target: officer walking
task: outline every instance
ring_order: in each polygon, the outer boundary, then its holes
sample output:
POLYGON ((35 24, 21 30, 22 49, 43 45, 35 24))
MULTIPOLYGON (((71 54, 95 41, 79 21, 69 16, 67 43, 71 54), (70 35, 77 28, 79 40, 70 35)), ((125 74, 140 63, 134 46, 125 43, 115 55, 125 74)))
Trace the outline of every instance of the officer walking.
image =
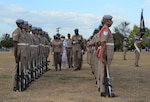
POLYGON ((68 68, 73 67, 73 52, 72 48, 73 44, 72 46, 72 41, 70 33, 68 33, 68 39, 66 39, 67 45, 66 47, 67 55, 68 67, 70 67, 68 68))
POLYGON ((106 97, 108 94, 105 89, 104 80, 104 70, 106 65, 107 65, 109 69, 110 66, 114 55, 114 41, 113 36, 110 29, 109 28, 112 24, 113 23, 112 18, 112 16, 110 15, 104 15, 102 21, 103 25, 104 24, 100 32, 100 36, 101 48, 101 52, 100 59, 101 63, 100 66, 101 64, 100 73, 100 93, 101 97, 106 97))
POLYGON ((58 63, 59 65, 59 69, 61 72, 61 59, 63 48, 63 44, 61 40, 60 39, 59 35, 57 34, 55 37, 55 39, 52 43, 52 52, 54 52, 54 60, 55 70, 58 71, 58 63))
POLYGON ((74 63, 75 71, 80 70, 82 65, 81 66, 82 62, 82 48, 83 44, 82 46, 83 42, 83 38, 82 35, 79 34, 79 30, 77 29, 74 30, 75 34, 75 35, 72 36, 73 52, 74 58, 74 63))

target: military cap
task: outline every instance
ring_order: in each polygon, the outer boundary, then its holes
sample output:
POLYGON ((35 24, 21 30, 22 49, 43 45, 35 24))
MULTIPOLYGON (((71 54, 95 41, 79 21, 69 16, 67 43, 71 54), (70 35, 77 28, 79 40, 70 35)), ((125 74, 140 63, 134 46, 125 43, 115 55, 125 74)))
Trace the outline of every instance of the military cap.
POLYGON ((38 31, 42 31, 42 28, 41 27, 37 27, 37 28, 38 31))
POLYGON ((110 15, 104 15, 103 18, 106 19, 111 19, 114 18, 110 15))
POLYGON ((28 25, 28 21, 24 21, 24 24, 27 25, 28 25))
POLYGON ((62 35, 61 38, 65 38, 66 37, 62 35))
POLYGON ((18 23, 24 23, 24 20, 20 19, 17 19, 16 22, 16 23, 20 24, 18 23))
POLYGON ((90 36, 90 39, 94 38, 92 37, 94 36, 90 36))
POLYGON ((36 27, 32 27, 32 31, 37 30, 37 28, 36 27))
POLYGON ((45 32, 46 35, 48 35, 48 32, 45 32))
POLYGON ((30 24, 27 25, 30 27, 32 27, 32 25, 30 24))

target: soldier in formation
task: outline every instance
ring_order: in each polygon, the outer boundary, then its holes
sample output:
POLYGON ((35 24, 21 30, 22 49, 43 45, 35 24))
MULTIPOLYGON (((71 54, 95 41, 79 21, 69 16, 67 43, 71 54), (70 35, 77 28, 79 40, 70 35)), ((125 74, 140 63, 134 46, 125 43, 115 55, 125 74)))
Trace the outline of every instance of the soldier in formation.
POLYGON ((128 47, 127 38, 124 38, 123 45, 123 59, 126 60, 126 54, 128 50, 128 47))
MULTIPOLYGON (((100 96, 103 97, 110 96, 107 90, 106 89, 105 79, 110 80, 105 77, 108 77, 104 75, 106 75, 106 67, 107 65, 109 69, 113 58, 114 52, 114 41, 113 36, 109 28, 112 24, 113 23, 111 15, 104 15, 102 19, 102 25, 99 26, 98 29, 95 29, 93 35, 89 40, 88 44, 90 51, 90 63, 92 71, 93 74, 96 80, 97 88, 98 86, 98 91, 100 92, 100 96)), ((115 96, 114 94, 110 97, 114 97, 115 96)))
POLYGON ((17 27, 13 32, 12 34, 14 45, 14 54, 16 65, 16 66, 13 72, 13 91, 24 91, 28 86, 29 88, 30 83, 39 77, 46 71, 50 70, 48 67, 48 59, 50 48, 50 44, 49 40, 48 33, 42 30, 41 28, 37 27, 32 27, 32 25, 28 23, 28 22, 21 19, 17 19, 16 21, 17 27))

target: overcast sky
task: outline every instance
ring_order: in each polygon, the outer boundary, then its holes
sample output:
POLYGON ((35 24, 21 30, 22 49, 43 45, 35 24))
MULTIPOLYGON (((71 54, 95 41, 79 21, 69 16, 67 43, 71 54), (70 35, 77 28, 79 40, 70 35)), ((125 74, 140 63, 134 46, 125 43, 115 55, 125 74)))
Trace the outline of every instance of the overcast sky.
POLYGON ((23 19, 27 21, 34 26, 39 27, 48 32, 50 37, 53 37, 54 34, 56 34, 56 28, 61 26, 60 33, 66 36, 69 33, 74 34, 74 29, 77 28, 79 29, 79 33, 83 35, 84 38, 88 38, 92 34, 94 29, 98 27, 100 23, 102 18, 104 14, 109 14, 113 16, 113 25, 110 30, 113 30, 113 27, 118 25, 119 24, 124 21, 126 21, 130 22, 130 26, 129 26, 132 30, 133 25, 140 25, 140 19, 141 11, 142 7, 144 10, 144 14, 145 26, 149 28, 150 28, 150 0, 98 0, 0 0, 0 34, 3 34, 7 33, 12 34, 13 31, 16 27, 15 21, 19 18, 23 19))

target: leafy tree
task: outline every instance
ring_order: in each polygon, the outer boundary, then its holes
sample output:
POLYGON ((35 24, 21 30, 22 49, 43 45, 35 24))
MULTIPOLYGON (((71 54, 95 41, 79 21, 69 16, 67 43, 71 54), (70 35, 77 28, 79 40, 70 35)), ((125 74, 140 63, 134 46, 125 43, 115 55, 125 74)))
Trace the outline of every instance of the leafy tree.
POLYGON ((0 45, 7 48, 13 47, 13 41, 9 34, 6 33, 5 35, 4 33, 1 39, 0 45))
POLYGON ((115 47, 116 52, 117 51, 122 50, 123 47, 122 42, 123 44, 123 39, 126 37, 127 38, 130 32, 130 28, 129 30, 128 26, 130 23, 126 21, 122 22, 118 25, 119 26, 114 27, 114 33, 115 31, 114 35, 115 47))
POLYGON ((117 25, 119 26, 114 27, 114 32, 121 34, 125 37, 127 37, 129 35, 130 29, 129 30, 128 26, 130 23, 126 21, 122 22, 120 23, 122 24, 117 25))
MULTIPOLYGON (((134 46, 135 36, 139 36, 140 38, 140 27, 139 27, 136 25, 134 25, 133 30, 131 30, 129 37, 129 43, 130 49, 134 49, 134 46)), ((150 46, 150 29, 146 28, 146 31, 143 37, 143 41, 142 46, 144 49, 146 46, 150 46)))

